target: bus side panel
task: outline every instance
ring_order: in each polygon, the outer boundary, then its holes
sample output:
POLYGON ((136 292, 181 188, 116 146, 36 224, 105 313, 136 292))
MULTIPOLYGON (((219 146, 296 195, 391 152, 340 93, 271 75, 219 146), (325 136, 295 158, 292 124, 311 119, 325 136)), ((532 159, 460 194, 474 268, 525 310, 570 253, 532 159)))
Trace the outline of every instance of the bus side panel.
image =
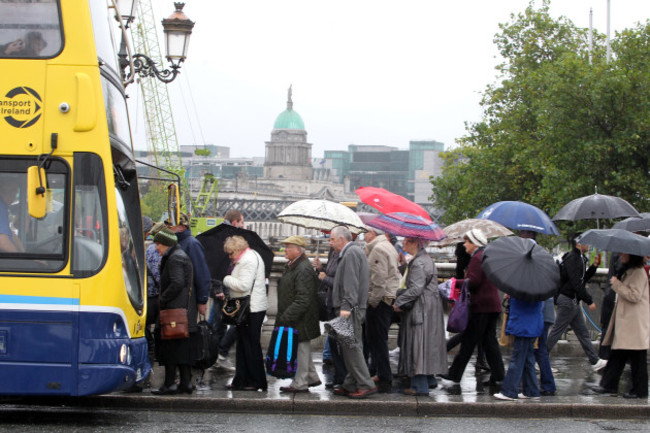
POLYGON ((76 334, 72 315, 69 311, 9 310, 5 309, 1 311, 0 324, 0 394, 24 395, 29 394, 45 395, 50 394, 76 394, 76 334))

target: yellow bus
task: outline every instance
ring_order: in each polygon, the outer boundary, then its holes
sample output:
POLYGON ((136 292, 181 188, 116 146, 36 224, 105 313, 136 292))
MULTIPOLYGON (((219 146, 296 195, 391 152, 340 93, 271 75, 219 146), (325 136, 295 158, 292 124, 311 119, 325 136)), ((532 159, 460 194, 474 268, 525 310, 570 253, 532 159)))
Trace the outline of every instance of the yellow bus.
POLYGON ((144 244, 138 186, 128 112, 117 54, 121 32, 113 0, 0 0, 0 395, 89 395, 129 388, 146 377, 151 370, 144 333, 146 305, 144 244))

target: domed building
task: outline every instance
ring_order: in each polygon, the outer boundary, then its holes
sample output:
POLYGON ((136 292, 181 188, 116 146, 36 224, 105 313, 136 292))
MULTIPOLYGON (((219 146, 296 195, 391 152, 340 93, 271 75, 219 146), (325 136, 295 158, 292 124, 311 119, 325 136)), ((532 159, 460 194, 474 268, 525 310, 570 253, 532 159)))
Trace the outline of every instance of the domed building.
POLYGON ((264 178, 271 179, 312 180, 312 171, 311 158, 312 144, 307 142, 307 135, 302 118, 293 108, 292 91, 290 86, 288 93, 287 108, 277 116, 271 134, 271 140, 265 143, 266 147, 264 169, 264 178))

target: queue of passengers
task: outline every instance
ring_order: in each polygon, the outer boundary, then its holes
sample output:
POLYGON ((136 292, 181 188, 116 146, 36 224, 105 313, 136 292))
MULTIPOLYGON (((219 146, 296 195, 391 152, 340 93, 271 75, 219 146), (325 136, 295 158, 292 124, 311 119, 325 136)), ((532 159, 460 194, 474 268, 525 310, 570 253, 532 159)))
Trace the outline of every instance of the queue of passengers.
MULTIPOLYGON (((497 325, 502 309, 502 301, 497 287, 486 277, 481 265, 483 248, 489 243, 481 230, 473 229, 465 234, 462 246, 469 260, 458 260, 468 265, 457 273, 467 278, 470 297, 470 314, 466 329, 458 338, 461 347, 448 367, 443 298, 439 289, 435 263, 425 249, 426 242, 416 238, 404 238, 402 247, 409 260, 390 242, 390 236, 376 228, 367 227, 365 250, 356 242, 348 228, 339 225, 330 232, 330 253, 325 267, 316 257, 312 264, 305 254, 306 240, 298 235, 282 240, 288 262, 278 283, 276 325, 294 327, 298 332, 297 370, 291 383, 279 389, 285 393, 300 393, 322 384, 313 362, 310 341, 320 336, 319 301, 325 316, 321 320, 340 317, 350 322, 352 344, 343 344, 330 336, 326 344, 334 371, 325 384, 336 395, 360 400, 376 393, 398 391, 407 395, 425 396, 441 382, 450 394, 461 393, 461 379, 477 345, 484 353, 490 375, 487 383, 491 394, 498 400, 532 399, 555 395, 557 391, 548 354, 568 325, 575 331, 594 371, 603 371, 601 384, 592 391, 596 393, 616 393, 621 374, 628 359, 632 366, 632 385, 624 398, 648 398, 647 351, 650 340, 650 306, 647 270, 643 270, 644 258, 625 254, 618 255, 617 266, 609 281, 615 297, 602 345, 610 348, 607 362, 595 353, 578 306, 581 300, 593 310, 595 305, 585 287, 600 261, 587 268, 586 247, 573 241, 572 250, 563 262, 570 277, 559 290, 559 296, 543 302, 528 302, 514 298, 509 299, 509 315, 504 331, 514 337, 514 345, 506 373, 497 337, 497 325), (399 322, 399 361, 396 373, 391 370, 388 345, 388 332, 396 317, 399 322), (538 381, 535 364, 539 365, 540 377, 538 381)), ((268 389, 260 337, 268 303, 264 279, 264 263, 242 236, 231 236, 223 245, 231 261, 231 273, 218 283, 229 290, 232 297, 250 296, 250 317, 246 324, 236 326, 236 362, 234 378, 225 388, 233 390, 258 391, 268 389)), ((206 314, 210 277, 200 243, 190 235, 188 217, 182 217, 180 227, 155 227, 153 248, 160 254, 159 283, 157 296, 159 309, 187 307, 190 331, 196 330, 196 313, 206 314)), ((185 341, 156 340, 158 361, 165 365, 165 382, 154 394, 191 393, 189 338, 185 341), (180 385, 175 384, 177 367, 180 374, 180 385)), ((523 231, 519 234, 534 241, 535 233, 523 231)), ((238 211, 235 217, 244 224, 238 211)))

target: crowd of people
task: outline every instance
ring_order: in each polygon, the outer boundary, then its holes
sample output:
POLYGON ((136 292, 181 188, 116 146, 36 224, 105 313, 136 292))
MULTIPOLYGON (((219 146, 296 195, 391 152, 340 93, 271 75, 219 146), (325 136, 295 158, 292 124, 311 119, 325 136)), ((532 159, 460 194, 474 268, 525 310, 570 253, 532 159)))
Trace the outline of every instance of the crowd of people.
MULTIPOLYGON (((389 234, 368 226, 363 246, 346 226, 332 228, 327 264, 307 258, 305 238, 293 235, 282 241, 287 262, 278 283, 275 325, 295 328, 298 334, 296 372, 291 382, 279 390, 285 393, 300 393, 322 384, 312 358, 311 341, 321 335, 319 321, 337 319, 349 321, 350 341, 344 343, 330 334, 326 339, 326 355, 332 371, 324 385, 336 395, 360 400, 376 393, 398 391, 411 396, 424 396, 441 383, 449 393, 460 393, 460 381, 476 349, 480 350, 475 369, 489 371, 489 392, 498 400, 533 399, 557 394, 549 353, 569 327, 574 331, 594 371, 602 372, 602 381, 592 392, 617 394, 621 376, 627 361, 632 367, 631 385, 624 398, 648 398, 647 350, 650 343, 650 306, 647 268, 643 266, 647 258, 620 253, 613 258, 601 321, 604 325, 600 354, 593 347, 580 306, 581 301, 593 311, 597 307, 585 286, 600 264, 600 256, 590 265, 585 254, 589 248, 572 239, 572 250, 564 256, 560 267, 564 274, 556 296, 536 303, 499 293, 499 289, 486 275, 482 267, 483 251, 489 241, 479 229, 468 230, 457 249, 456 285, 466 284, 470 297, 469 318, 465 330, 447 341, 444 314, 446 301, 440 291, 436 265, 426 250, 426 240, 406 237, 399 246, 389 234), (508 308, 504 331, 513 338, 511 353, 506 372, 497 333, 504 298, 508 308), (397 371, 391 369, 388 341, 390 326, 399 322, 397 371), (452 362, 448 365, 448 350, 461 344, 452 362)), ((228 236, 222 247, 230 259, 229 274, 219 280, 210 275, 202 245, 191 234, 188 217, 183 214, 177 227, 144 219, 145 233, 153 235, 153 245, 147 249, 149 293, 148 328, 155 327, 147 336, 157 359, 165 368, 165 383, 154 394, 192 393, 190 338, 164 340, 160 338, 160 310, 186 307, 190 334, 196 331, 197 314, 206 315, 209 293, 214 306, 210 313, 210 322, 219 332, 219 361, 223 366, 231 345, 236 342, 234 377, 226 389, 264 392, 268 387, 261 343, 261 331, 268 306, 264 261, 241 235, 228 236), (249 299, 247 321, 228 328, 221 322, 221 307, 227 298, 249 299)), ((243 227, 243 217, 239 211, 228 211, 224 224, 243 227)), ((519 235, 534 242, 536 233, 522 230, 519 235)))

